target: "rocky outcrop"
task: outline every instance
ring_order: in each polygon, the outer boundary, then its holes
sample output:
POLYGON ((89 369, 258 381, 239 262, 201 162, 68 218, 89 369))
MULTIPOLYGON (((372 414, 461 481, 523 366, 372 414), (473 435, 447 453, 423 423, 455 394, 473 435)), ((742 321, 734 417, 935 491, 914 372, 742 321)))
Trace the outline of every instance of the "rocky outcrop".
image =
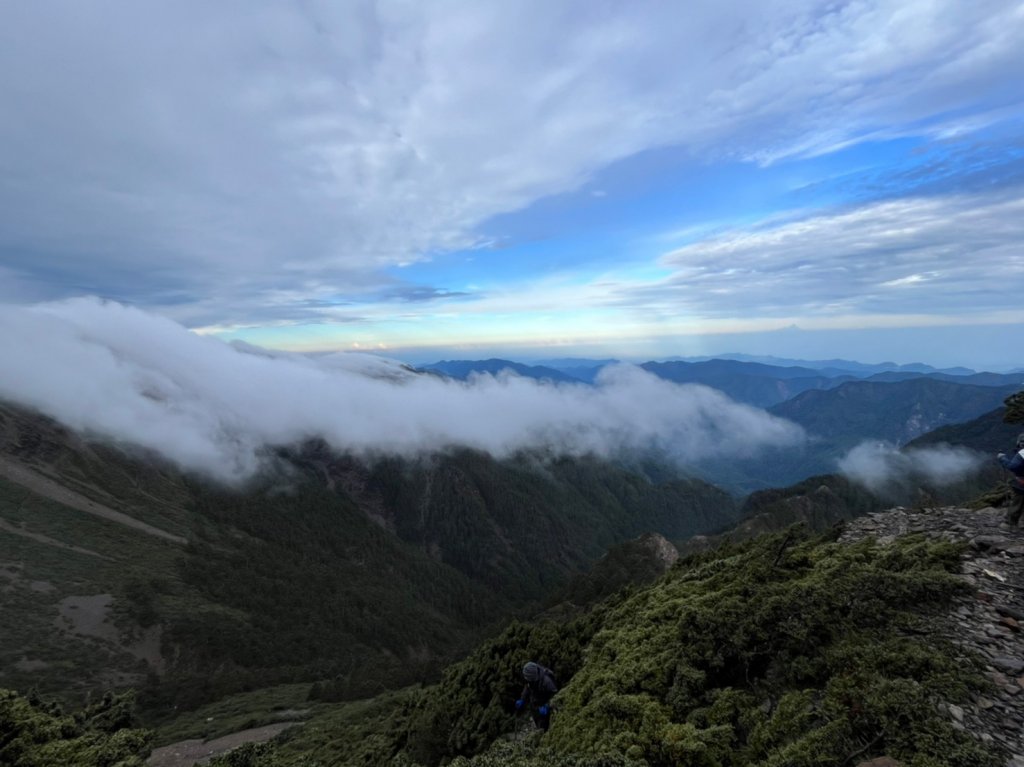
POLYGON ((937 636, 948 640, 964 649, 965 660, 972 656, 981 659, 985 675, 992 686, 987 693, 975 696, 969 706, 939 703, 958 727, 1005 752, 1007 767, 1024 767, 1024 624, 1024 529, 1011 528, 1002 522, 1003 513, 1000 509, 987 508, 975 511, 952 507, 918 510, 899 508, 869 514, 850 522, 840 538, 841 543, 872 537, 883 543, 905 534, 915 533, 965 544, 959 576, 970 586, 954 603, 950 612, 936 619, 933 629, 937 636))

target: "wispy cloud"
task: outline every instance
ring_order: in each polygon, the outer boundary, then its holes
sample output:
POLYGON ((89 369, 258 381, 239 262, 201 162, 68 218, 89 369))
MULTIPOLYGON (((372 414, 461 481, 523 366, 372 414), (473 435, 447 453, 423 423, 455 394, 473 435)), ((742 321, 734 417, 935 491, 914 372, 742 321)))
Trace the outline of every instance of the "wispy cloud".
POLYGON ((922 483, 936 487, 944 487, 961 481, 973 472, 979 469, 984 459, 979 453, 964 448, 945 445, 928 448, 899 450, 893 446, 883 443, 864 442, 854 448, 838 461, 840 472, 883 497, 899 497, 918 484, 922 483))
MULTIPOLYGON (((0 122, 0 260, 25 286, 41 279, 56 294, 97 293, 156 307, 193 325, 325 319, 306 299, 343 303, 385 286, 380 269, 478 243, 480 223, 549 195, 578 188, 604 166, 652 147, 679 146, 708 158, 729 156, 763 163, 826 151, 888 131, 921 134, 969 129, 974 112, 1020 114, 1019 74, 1024 68, 1024 18, 1019 3, 1002 1, 744 2, 687 5, 646 2, 599 7, 589 2, 435 3, 369 2, 128 4, 64 2, 7 4, 0 25, 0 97, 12 119, 0 122)), ((725 282, 707 287, 712 295, 732 288, 725 282)))
POLYGON ((667 279, 636 285, 620 284, 615 300, 623 305, 647 308, 663 305, 704 317, 835 317, 861 315, 889 315, 895 318, 941 314, 948 322, 1020 308, 1016 286, 1024 283, 1024 265, 1019 244, 1024 240, 1024 195, 1018 187, 1009 193, 913 198, 886 201, 790 221, 728 232, 672 251, 662 258, 662 264, 673 272, 667 279))

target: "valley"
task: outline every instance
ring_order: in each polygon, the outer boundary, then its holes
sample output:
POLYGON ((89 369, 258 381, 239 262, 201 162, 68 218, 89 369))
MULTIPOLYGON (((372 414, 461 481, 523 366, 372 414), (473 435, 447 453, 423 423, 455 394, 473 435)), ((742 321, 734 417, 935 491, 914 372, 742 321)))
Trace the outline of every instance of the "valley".
MULTIPOLYGON (((948 445, 984 452, 1015 437, 999 405, 1013 387, 956 383, 920 374, 891 382, 844 380, 827 389, 804 390, 770 410, 799 424, 813 437, 807 446, 761 450, 756 461, 699 462, 684 470, 651 454, 628 462, 528 451, 500 459, 476 450, 455 448, 415 458, 345 454, 321 439, 267 448, 260 474, 232 486, 182 470, 156 453, 79 434, 42 414, 10 403, 0 406, 0 603, 13 628, 0 639, 0 685, 76 704, 106 690, 135 690, 136 712, 163 748, 152 764, 187 765, 193 757, 276 736, 295 718, 308 724, 282 737, 293 747, 250 746, 254 766, 312 750, 310 722, 329 721, 336 763, 382 764, 380 752, 368 750, 355 762, 345 761, 344 732, 365 733, 375 743, 409 727, 404 753, 428 765, 439 757, 430 735, 457 726, 435 721, 424 730, 423 703, 409 685, 451 683, 451 668, 483 641, 521 651, 537 625, 547 659, 595 638, 592 633, 573 638, 574 626, 590 626, 629 593, 658 584, 681 556, 699 562, 795 528, 820 531, 898 503, 914 506, 962 503, 989 492, 1000 482, 995 466, 980 463, 947 482, 907 484, 885 496, 835 471, 837 458, 864 439, 886 440, 918 451, 948 445), (772 476, 798 480, 738 496, 743 483, 768 484, 772 476), (709 481, 724 468, 728 493, 709 481)), ((453 753, 475 753, 494 737, 493 725, 474 725, 453 753)), ((565 658, 558 667, 573 669, 581 661, 565 658)), ((580 748, 575 734, 562 747, 580 748)))

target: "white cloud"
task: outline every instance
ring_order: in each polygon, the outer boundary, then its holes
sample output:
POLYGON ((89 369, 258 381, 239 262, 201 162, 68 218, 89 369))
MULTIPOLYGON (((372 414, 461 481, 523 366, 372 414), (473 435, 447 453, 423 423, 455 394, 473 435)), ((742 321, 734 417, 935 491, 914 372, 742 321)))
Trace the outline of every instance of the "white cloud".
POLYGON ((803 317, 857 315, 923 316, 938 313, 947 319, 1017 309, 1020 304, 1015 290, 997 287, 1024 284, 1024 260, 1020 244, 1024 241, 1024 194, 1017 188, 1010 193, 911 198, 867 204, 851 209, 726 233, 685 246, 664 256, 661 263, 674 272, 665 280, 637 285, 621 284, 613 300, 650 309, 661 304, 701 316, 803 317))
POLYGON ((964 448, 945 445, 929 448, 900 450, 891 445, 875 442, 864 442, 854 448, 839 460, 839 469, 846 476, 873 491, 885 495, 895 495, 916 483, 922 482, 938 487, 950 485, 960 481, 979 468, 984 458, 976 452, 964 448))
POLYGON ((533 447, 571 455, 593 453, 611 458, 625 451, 654 449, 684 464, 701 457, 750 455, 764 445, 795 444, 803 439, 801 428, 704 387, 674 385, 634 367, 610 368, 596 387, 545 385, 528 378, 482 376, 466 384, 410 373, 397 364, 362 355, 303 356, 231 345, 189 332, 172 321, 116 304, 83 299, 31 308, 0 308, 0 354, 6 369, 0 380, 0 398, 35 408, 74 428, 96 436, 153 449, 186 468, 227 479, 246 477, 258 468, 261 448, 320 436, 341 451, 410 455, 460 446, 485 450, 499 457, 533 447))
POLYGON ((578 188, 603 166, 646 149, 675 144, 709 156, 729 155, 767 162, 796 153, 820 152, 880 132, 949 131, 949 114, 1020 108, 1016 81, 1024 66, 1024 14, 1019 3, 996 0, 834 2, 827 0, 680 4, 645 2, 606 6, 587 2, 553 3, 377 2, 280 4, 267 2, 84 3, 7 3, 0 17, 0 97, 13 120, 0 121, 0 256, 19 272, 45 276, 68 292, 130 297, 199 324, 243 321, 249 317, 317 317, 318 309, 293 298, 312 295, 326 301, 381 285, 378 269, 476 242, 479 223, 550 194, 578 188))

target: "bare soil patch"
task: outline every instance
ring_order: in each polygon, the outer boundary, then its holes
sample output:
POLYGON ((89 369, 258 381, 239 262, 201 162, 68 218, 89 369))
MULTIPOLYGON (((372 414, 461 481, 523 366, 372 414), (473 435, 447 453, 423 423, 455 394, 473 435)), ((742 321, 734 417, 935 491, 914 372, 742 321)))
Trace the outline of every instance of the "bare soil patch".
POLYGON ((191 767, 194 763, 203 764, 213 757, 220 755, 237 747, 252 742, 263 742, 271 739, 290 727, 302 724, 302 722, 282 722, 237 732, 208 741, 194 739, 177 742, 154 750, 147 761, 147 767, 191 767))

